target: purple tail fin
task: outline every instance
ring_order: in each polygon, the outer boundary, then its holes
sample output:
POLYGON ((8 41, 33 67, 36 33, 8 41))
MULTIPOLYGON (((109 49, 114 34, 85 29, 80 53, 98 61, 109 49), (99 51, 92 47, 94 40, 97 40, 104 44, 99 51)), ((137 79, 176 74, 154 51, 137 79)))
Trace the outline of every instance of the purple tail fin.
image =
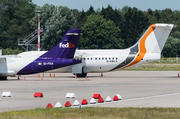
POLYGON ((59 43, 54 47, 50 50, 41 56, 39 57, 46 58, 44 57, 49 58, 73 58, 74 56, 75 51, 77 47, 81 32, 81 29, 73 29, 68 31, 67 31, 60 43, 59 43))

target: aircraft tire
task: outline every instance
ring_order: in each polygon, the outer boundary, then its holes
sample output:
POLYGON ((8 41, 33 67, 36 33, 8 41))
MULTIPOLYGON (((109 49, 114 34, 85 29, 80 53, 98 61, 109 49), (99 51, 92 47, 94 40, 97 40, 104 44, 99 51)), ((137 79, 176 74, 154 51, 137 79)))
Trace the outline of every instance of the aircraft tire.
POLYGON ((0 77, 0 80, 7 80, 7 77, 0 77))
POLYGON ((77 74, 77 77, 86 77, 87 73, 80 73, 82 74, 77 74))

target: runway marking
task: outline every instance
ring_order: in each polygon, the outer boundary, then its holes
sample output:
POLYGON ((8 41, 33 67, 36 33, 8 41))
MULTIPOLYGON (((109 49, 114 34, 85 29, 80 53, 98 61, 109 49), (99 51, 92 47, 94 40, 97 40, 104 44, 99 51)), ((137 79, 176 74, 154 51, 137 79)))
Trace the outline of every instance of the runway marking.
POLYGON ((151 98, 162 97, 173 95, 179 95, 180 93, 173 93, 171 94, 166 94, 153 96, 144 97, 131 99, 121 100, 120 99, 121 102, 126 101, 131 101, 143 99, 147 99, 151 98))
POLYGON ((132 101, 146 99, 155 98, 169 96, 176 95, 180 95, 180 93, 174 93, 170 94, 166 94, 153 96, 144 97, 136 98, 128 99, 116 101, 108 102, 100 103, 92 104, 84 105, 80 105, 83 107, 96 105, 107 104, 115 103, 120 102, 132 101))

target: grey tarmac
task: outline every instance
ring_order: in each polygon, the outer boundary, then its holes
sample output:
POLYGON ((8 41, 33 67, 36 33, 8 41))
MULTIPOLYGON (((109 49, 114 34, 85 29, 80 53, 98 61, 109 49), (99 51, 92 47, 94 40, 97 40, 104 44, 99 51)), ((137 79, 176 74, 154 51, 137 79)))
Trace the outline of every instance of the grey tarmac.
POLYGON ((8 81, 0 81, 0 94, 1 98, 0 105, 0 112, 12 110, 31 109, 38 108, 36 107, 45 108, 49 102, 55 107, 56 102, 60 102, 64 109, 64 105, 66 101, 70 101, 72 105, 74 101, 77 100, 81 103, 82 99, 87 99, 88 103, 90 101, 94 93, 99 93, 103 97, 104 101, 108 95, 112 98, 117 94, 121 95, 123 99, 119 101, 113 101, 109 103, 105 102, 106 103, 89 104, 83 107, 89 106, 102 107, 180 107, 180 102, 179 104, 180 96, 180 78, 178 78, 178 74, 180 71, 116 71, 112 72, 104 73, 102 78, 100 73, 92 73, 88 74, 87 81, 85 81, 85 78, 79 78, 75 79, 73 74, 67 73, 56 73, 56 77, 49 77, 49 73, 45 73, 42 82, 40 77, 38 79, 38 74, 30 75, 26 75, 26 81, 23 81, 25 76, 20 76, 20 80, 17 80, 17 77, 8 77, 8 81), (35 92, 42 92, 44 96, 43 98, 34 98, 33 96, 35 92), (1 95, 4 91, 8 91, 12 93, 12 97, 2 97, 1 95), (75 93, 76 98, 65 98, 66 93, 75 93))

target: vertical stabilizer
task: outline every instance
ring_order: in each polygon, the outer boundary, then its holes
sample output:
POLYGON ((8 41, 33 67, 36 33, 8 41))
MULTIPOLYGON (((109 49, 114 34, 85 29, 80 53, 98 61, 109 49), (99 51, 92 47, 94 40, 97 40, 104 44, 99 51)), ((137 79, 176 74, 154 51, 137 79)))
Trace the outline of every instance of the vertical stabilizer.
POLYGON ((161 53, 169 35, 174 25, 172 24, 153 24, 155 25, 151 25, 149 28, 149 29, 153 29, 153 30, 148 36, 145 41, 145 46, 147 54, 148 53, 161 53))
POLYGON ((149 27, 143 35, 136 44, 131 47, 125 50, 129 50, 129 53, 126 59, 120 64, 114 68, 112 70, 120 68, 125 68, 138 64, 145 59, 147 61, 151 61, 159 59, 164 46, 171 31, 174 26, 173 24, 154 24, 150 26, 149 27))
POLYGON ((50 50, 41 56, 39 57, 44 58, 73 58, 74 56, 75 51, 77 47, 81 32, 81 29, 71 29, 73 30, 69 30, 68 33, 67 31, 63 38, 61 42, 60 42, 54 47, 50 50))

